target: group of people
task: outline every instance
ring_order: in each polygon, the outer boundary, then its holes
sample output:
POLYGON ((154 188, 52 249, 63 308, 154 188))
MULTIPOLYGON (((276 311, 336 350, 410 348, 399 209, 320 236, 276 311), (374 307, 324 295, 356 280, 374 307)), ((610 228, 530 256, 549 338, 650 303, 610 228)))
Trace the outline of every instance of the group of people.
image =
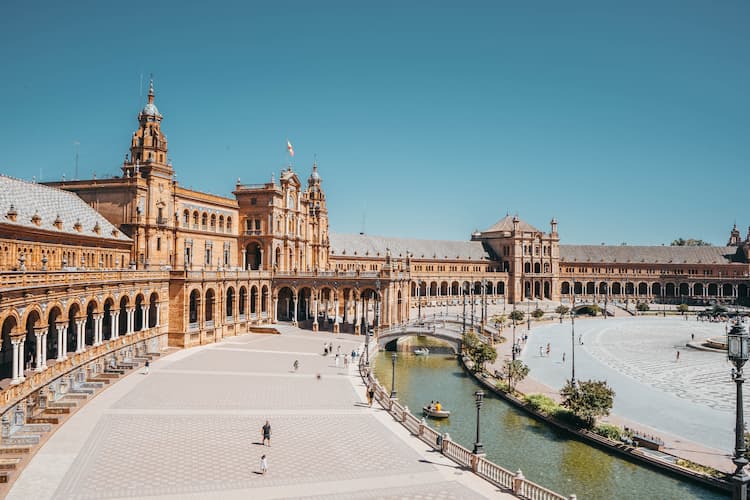
POLYGON ((442 411, 442 406, 440 402, 438 401, 431 401, 430 406, 429 404, 428 409, 431 411, 435 411, 439 412, 442 411))

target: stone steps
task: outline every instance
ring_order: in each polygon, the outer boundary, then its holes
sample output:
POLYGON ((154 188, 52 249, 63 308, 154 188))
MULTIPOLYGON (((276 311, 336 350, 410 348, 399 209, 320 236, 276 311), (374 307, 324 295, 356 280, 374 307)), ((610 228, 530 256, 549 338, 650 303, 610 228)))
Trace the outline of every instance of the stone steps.
POLYGON ((25 433, 34 433, 47 432, 51 431, 52 427, 49 423, 27 423, 18 431, 25 433))
POLYGON ((37 445, 40 440, 40 435, 14 435, 10 437, 3 439, 3 445, 10 446, 22 446, 37 445))
POLYGON ((105 384, 103 382, 99 381, 94 381, 88 380, 88 381, 81 384, 79 390, 74 392, 80 392, 80 389, 90 389, 97 390, 103 388, 105 384))
POLYGON ((68 393, 59 401, 70 400, 78 401, 83 400, 87 400, 88 398, 88 392, 84 393, 68 393))
POLYGON ((22 455, 30 452, 30 447, 19 446, 5 445, 0 445, 0 455, 22 455))
POLYGON ((101 377, 101 379, 98 375, 97 377, 88 378, 86 382, 93 383, 100 383, 104 385, 108 385, 109 384, 111 380, 108 378, 101 377))
POLYGON ((35 416, 27 418, 27 422, 31 424, 50 424, 55 425, 59 423, 59 418, 55 417, 47 416, 48 417, 42 416, 35 416))
POLYGON ((69 401, 59 400, 58 401, 50 402, 47 403, 47 409, 56 408, 72 408, 77 406, 77 403, 73 401, 69 401))
POLYGON ((15 470, 17 465, 21 462, 21 458, 10 457, 8 458, 0 457, 0 470, 4 470, 6 471, 11 470, 15 470))
POLYGON ((71 409, 71 407, 52 407, 54 408, 49 408, 45 409, 42 413, 42 415, 54 415, 69 414, 71 409))

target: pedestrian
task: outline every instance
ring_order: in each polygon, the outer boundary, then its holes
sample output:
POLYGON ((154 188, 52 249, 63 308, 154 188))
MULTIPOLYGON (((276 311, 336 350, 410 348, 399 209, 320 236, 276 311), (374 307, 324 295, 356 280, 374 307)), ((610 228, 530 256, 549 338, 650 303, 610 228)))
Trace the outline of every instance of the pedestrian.
POLYGON ((299 361, 297 360, 295 360, 293 364, 293 368, 295 372, 297 372, 299 367, 299 361))
POLYGON ((348 354, 345 354, 344 357, 344 367, 347 368, 349 364, 349 359, 348 354))
POLYGON ((678 362, 680 358, 680 353, 679 349, 676 353, 676 362, 678 362))
POLYGON ((582 336, 580 333, 578 339, 579 345, 583 345, 582 336))
POLYGON ((144 370, 144 375, 148 375, 149 374, 150 366, 150 360, 146 360, 144 370))
POLYGON ((547 343, 546 350, 546 355, 549 357, 551 351, 551 347, 550 343, 547 343))
POLYGON ((335 357, 335 364, 336 368, 339 368, 340 358, 339 354, 337 353, 335 357))
POLYGON ((371 383, 368 388, 368 403, 369 407, 372 407, 372 403, 374 399, 374 392, 375 394, 374 384, 371 383))
POLYGON ((539 346, 539 349, 540 357, 543 357, 544 356, 543 347, 541 346, 539 346))
POLYGON ((272 446, 271 445, 271 428, 270 424, 268 420, 266 420, 266 421, 262 428, 262 435, 263 439, 262 443, 265 447, 266 441, 268 441, 268 447, 272 446))
POLYGON ((694 340, 695 336, 695 334, 693 333, 691 333, 691 340, 694 340))
POLYGON ((328 347, 326 343, 324 343, 324 348, 323 355, 326 356, 328 355, 328 347))
POLYGON ((563 351, 562 358, 562 362, 564 365, 566 357, 566 353, 564 352, 563 351))
POLYGON ((265 454, 261 456, 260 466, 260 470, 262 475, 265 475, 268 470, 267 456, 265 454))

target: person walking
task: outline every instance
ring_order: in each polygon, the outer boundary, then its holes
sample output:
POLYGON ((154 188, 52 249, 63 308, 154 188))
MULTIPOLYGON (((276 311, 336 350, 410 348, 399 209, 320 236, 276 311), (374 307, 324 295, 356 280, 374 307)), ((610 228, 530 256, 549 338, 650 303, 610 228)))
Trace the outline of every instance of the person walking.
POLYGON ((567 353, 563 352, 562 357, 562 362, 564 365, 566 358, 566 354, 567 353))
POLYGON ((150 360, 146 360, 144 370, 144 375, 148 375, 150 370, 150 360))
POLYGON ((340 357, 338 353, 335 356, 335 364, 336 368, 339 368, 340 362, 340 357))
POLYGON ((375 390, 373 384, 370 384, 368 388, 368 406, 371 407, 374 399, 375 390))
POLYGON ((295 372, 297 372, 299 367, 299 361, 297 360, 295 360, 293 364, 293 368, 295 372))
POLYGON ((679 349, 676 353, 676 362, 679 362, 680 357, 680 353, 679 349))
POLYGON ((261 458, 260 465, 260 471, 262 475, 265 475, 268 470, 268 466, 267 457, 264 453, 261 458))
POLYGON ((262 428, 262 436, 263 438, 262 443, 265 447, 267 440, 269 448, 271 445, 271 428, 270 424, 268 420, 266 420, 266 421, 262 428))
POLYGON ((548 358, 551 352, 551 347, 550 343, 547 343, 546 348, 546 354, 548 358))

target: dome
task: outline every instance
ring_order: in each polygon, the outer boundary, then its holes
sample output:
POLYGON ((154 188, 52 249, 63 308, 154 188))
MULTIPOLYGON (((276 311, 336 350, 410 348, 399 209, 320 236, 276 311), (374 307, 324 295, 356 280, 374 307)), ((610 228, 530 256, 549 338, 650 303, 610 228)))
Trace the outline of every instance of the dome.
POLYGON ((160 116, 159 112, 157 108, 154 103, 148 102, 145 106, 142 111, 142 114, 147 115, 156 116, 160 116))
POLYGON ((315 184, 320 183, 321 179, 317 169, 317 165, 318 164, 314 163, 312 172, 308 180, 309 184, 315 184))

